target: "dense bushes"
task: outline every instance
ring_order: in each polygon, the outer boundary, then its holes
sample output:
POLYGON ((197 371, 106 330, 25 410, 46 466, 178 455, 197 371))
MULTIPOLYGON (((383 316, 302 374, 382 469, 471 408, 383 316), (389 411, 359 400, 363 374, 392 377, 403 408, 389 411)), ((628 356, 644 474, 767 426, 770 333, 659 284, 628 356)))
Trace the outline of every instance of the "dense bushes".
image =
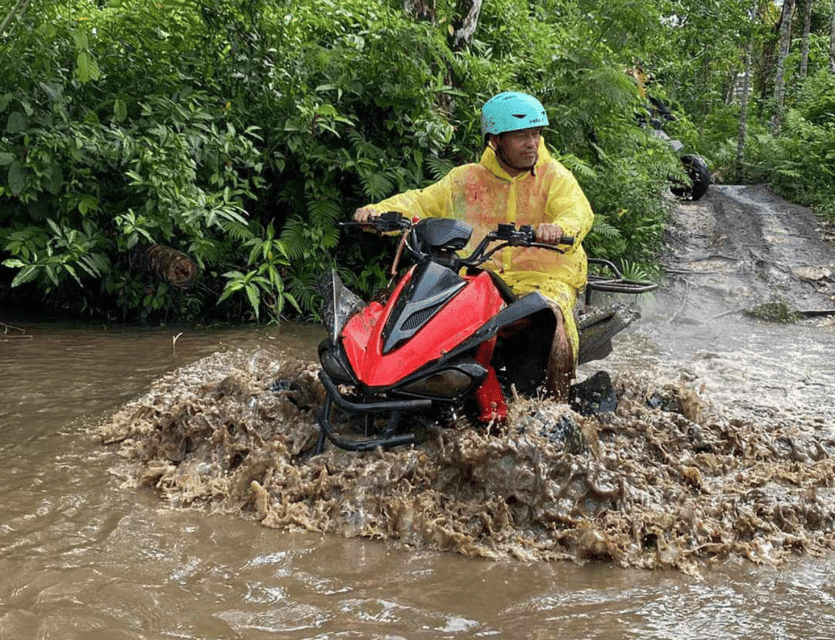
POLYGON ((768 169, 767 181, 782 195, 792 201, 811 206, 835 218, 835 74, 822 70, 807 79, 802 85, 795 102, 786 115, 781 133, 777 138, 763 138, 763 163, 768 169))
MULTIPOLYGON (((362 204, 438 179, 454 164, 477 159, 480 150, 478 108, 491 94, 510 88, 526 90, 542 98, 553 121, 545 137, 555 153, 576 173, 598 215, 587 243, 590 252, 642 263, 651 262, 664 226, 667 179, 679 166, 670 150, 635 125, 643 101, 625 69, 654 48, 671 56, 669 30, 656 3, 617 0, 603 8, 594 3, 551 0, 528 4, 507 0, 486 0, 473 41, 462 49, 450 45, 456 5, 450 0, 435 2, 433 20, 415 20, 394 0, 306 0, 278 2, 259 0, 74 0, 17 2, 6 22, 0 58, 0 308, 27 300, 95 318, 124 320, 277 319, 283 314, 316 315, 318 276, 337 266, 352 285, 367 293, 385 279, 380 257, 386 241, 341 242, 337 223, 362 204), (160 255, 187 255, 199 275, 185 284, 167 275, 160 255)), ((793 181, 815 158, 831 153, 830 86, 822 75, 800 94, 786 122, 791 135, 770 142, 758 157, 778 164, 774 182, 788 194, 818 193, 793 181), (805 153, 798 157, 791 146, 803 144, 805 153)), ((683 110, 677 125, 690 144, 708 155, 720 147, 684 116, 691 103, 671 58, 660 66, 683 110)), ((832 183, 831 176, 818 172, 821 190, 832 183)), ((817 206, 833 200, 823 192, 817 206)))

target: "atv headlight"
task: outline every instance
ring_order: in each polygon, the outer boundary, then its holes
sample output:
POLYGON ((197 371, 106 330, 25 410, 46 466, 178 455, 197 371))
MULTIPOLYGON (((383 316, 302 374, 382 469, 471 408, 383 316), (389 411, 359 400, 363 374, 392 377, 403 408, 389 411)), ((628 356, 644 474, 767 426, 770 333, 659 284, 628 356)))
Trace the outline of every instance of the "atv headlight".
POLYGON ((328 349, 320 349, 319 357, 323 369, 334 382, 338 384, 354 384, 353 378, 343 363, 339 358, 332 348, 328 349))
POLYGON ((463 396, 476 386, 480 385, 486 376, 487 370, 476 362, 464 363, 455 367, 435 372, 423 378, 402 387, 402 391, 409 394, 424 397, 435 398, 445 400, 455 400, 463 396))

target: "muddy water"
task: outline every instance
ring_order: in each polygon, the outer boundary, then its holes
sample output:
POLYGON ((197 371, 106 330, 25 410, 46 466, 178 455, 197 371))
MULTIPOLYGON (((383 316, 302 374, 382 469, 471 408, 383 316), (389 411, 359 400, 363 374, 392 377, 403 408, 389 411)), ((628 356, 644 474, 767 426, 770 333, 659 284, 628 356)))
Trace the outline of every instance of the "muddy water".
MULTIPOLYGON (((173 345, 178 330, 109 330, 35 326, 23 337, 0 343, 0 638, 141 638, 463 638, 467 637, 570 638, 835 638, 835 582, 832 552, 789 554, 780 564, 754 564, 731 552, 691 571, 625 568, 610 560, 524 561, 505 556, 492 560, 433 550, 415 540, 411 547, 388 541, 306 532, 297 527, 272 528, 222 508, 176 508, 155 490, 125 487, 125 477, 111 473, 119 467, 115 446, 102 447, 90 427, 163 380, 165 373, 217 354, 245 352, 244 368, 259 364, 252 356, 267 344, 272 352, 312 357, 318 333, 309 329, 185 331, 173 345)), ((787 363, 777 358, 786 342, 775 344, 771 356, 751 330, 731 338, 735 351, 718 347, 708 328, 700 328, 675 364, 666 337, 684 329, 651 321, 618 343, 618 356, 605 364, 610 371, 653 370, 663 366, 694 380, 740 411, 769 420, 801 413, 814 425, 832 428, 824 394, 812 394, 824 407, 822 424, 802 401, 820 373, 831 383, 832 329, 808 327, 802 340, 819 351, 787 363)), ((235 396, 235 388, 225 385, 226 396, 235 396)))

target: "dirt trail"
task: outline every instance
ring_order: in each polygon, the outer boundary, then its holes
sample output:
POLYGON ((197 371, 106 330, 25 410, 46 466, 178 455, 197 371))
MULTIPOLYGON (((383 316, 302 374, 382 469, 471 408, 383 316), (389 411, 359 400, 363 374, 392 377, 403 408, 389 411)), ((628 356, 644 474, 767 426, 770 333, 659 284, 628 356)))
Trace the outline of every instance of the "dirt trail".
POLYGON ((715 314, 737 309, 749 309, 778 296, 799 310, 835 309, 835 248, 831 241, 835 237, 809 209, 791 204, 776 196, 766 186, 714 186, 703 200, 679 205, 667 233, 667 255, 663 262, 671 277, 670 291, 683 300, 682 315, 700 323, 715 314))
POLYGON ((793 323, 767 322, 745 313, 777 299, 787 303, 777 310, 832 310, 835 304, 835 234, 808 209, 784 201, 764 186, 712 186, 707 196, 700 201, 678 205, 669 224, 663 261, 669 278, 653 298, 644 302, 644 315, 629 340, 619 345, 603 366, 627 371, 638 366, 654 366, 663 370, 682 370, 700 381, 706 393, 729 408, 757 416, 769 413, 823 416, 828 423, 835 424, 835 327, 835 315, 804 317, 793 323))
POLYGON ((716 187, 704 200, 679 206, 669 237, 670 283, 645 301, 646 315, 601 366, 615 374, 619 403, 617 412, 584 417, 550 401, 514 401, 508 425, 487 431, 463 423, 437 431, 416 447, 353 454, 331 448, 315 457, 316 411, 322 400, 315 365, 269 350, 216 354, 157 380, 147 394, 124 406, 96 431, 106 445, 117 445, 122 460, 112 467, 128 487, 151 486, 171 505, 231 512, 279 529, 299 528, 342 536, 364 536, 402 547, 441 550, 479 557, 611 562, 623 566, 699 571, 707 563, 732 556, 774 564, 795 553, 821 554, 835 548, 835 404, 830 396, 835 380, 835 332, 829 318, 784 325, 751 320, 735 311, 760 304, 776 291, 803 310, 831 304, 832 274, 809 278, 835 261, 808 211, 781 202, 762 187, 716 187), (568 446, 560 434, 568 426, 587 443, 584 449, 568 446))

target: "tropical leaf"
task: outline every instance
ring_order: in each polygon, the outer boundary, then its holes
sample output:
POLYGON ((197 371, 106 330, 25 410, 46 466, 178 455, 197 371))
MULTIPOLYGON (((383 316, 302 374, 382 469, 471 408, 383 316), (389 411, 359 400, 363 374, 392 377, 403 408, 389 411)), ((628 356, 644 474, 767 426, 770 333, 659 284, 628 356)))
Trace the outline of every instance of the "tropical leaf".
POLYGON ((435 155, 431 155, 426 158, 426 164, 428 165, 431 176, 436 180, 440 180, 449 173, 455 165, 450 159, 441 158, 435 155))
POLYGON ((365 197, 372 201, 378 201, 388 196, 393 192, 395 185, 394 181, 387 175, 382 172, 364 174, 360 176, 365 197))
POLYGON ((599 214, 595 216, 593 225, 590 233, 609 239, 614 239, 620 237, 621 234, 619 229, 611 224, 605 216, 599 214))
POLYGON ((337 202, 324 198, 308 198, 307 209, 311 223, 322 228, 332 227, 340 218, 342 214, 342 209, 337 202))

